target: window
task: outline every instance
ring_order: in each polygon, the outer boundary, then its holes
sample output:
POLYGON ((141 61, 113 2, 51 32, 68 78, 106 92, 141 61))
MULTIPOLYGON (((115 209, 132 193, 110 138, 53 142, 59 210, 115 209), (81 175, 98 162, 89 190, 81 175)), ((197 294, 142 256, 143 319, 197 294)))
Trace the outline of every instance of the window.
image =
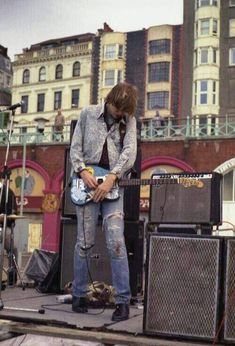
POLYGON ((27 133, 27 129, 28 130, 26 126, 22 126, 24 127, 20 127, 20 142, 23 143, 24 143, 24 138, 27 133))
POLYGON ((148 81, 149 83, 154 82, 169 81, 169 73, 170 63, 168 62, 160 62, 156 63, 153 63, 148 65, 148 81))
POLYGON ((60 64, 56 66, 55 80, 56 79, 62 79, 63 77, 63 66, 60 64))
POLYGON ((218 4, 218 0, 197 0, 197 8, 207 6, 214 5, 212 6, 217 6, 218 4))
POLYGON ((117 83, 118 83, 122 82, 123 78, 122 80, 122 72, 123 71, 119 70, 117 72, 117 83))
POLYGON ((205 81, 200 81, 200 104, 207 104, 208 94, 208 81, 203 80, 205 81))
POLYGON ((157 92, 151 92, 147 94, 147 97, 148 109, 156 109, 163 108, 168 109, 169 107, 169 92, 167 91, 159 91, 157 92))
POLYGON ((213 24, 212 31, 213 35, 216 35, 218 31, 218 21, 215 19, 213 19, 213 24))
POLYGON ((73 76, 80 76, 80 62, 75 62, 73 65, 73 76))
POLYGON ((44 66, 40 68, 39 71, 39 81, 45 81, 46 79, 46 69, 44 66))
POLYGON ((212 104, 215 105, 216 103, 216 85, 217 87, 216 81, 212 81, 212 104))
POLYGON ((30 76, 30 72, 29 69, 27 69, 23 71, 23 84, 25 84, 29 83, 30 76))
POLYGON ((79 98, 80 90, 78 89, 75 89, 73 90, 72 91, 71 107, 73 108, 78 108, 79 104, 79 98))
POLYGON ((197 103, 197 82, 194 82, 194 104, 196 107, 197 103))
POLYGON ((199 134, 202 135, 204 134, 205 135, 207 134, 207 130, 208 126, 207 127, 208 122, 208 118, 207 115, 200 115, 199 120, 199 130, 200 128, 199 134))
POLYGON ((107 59, 115 59, 116 55, 116 45, 114 44, 109 44, 111 45, 106 45, 105 47, 105 51, 104 58, 107 59))
POLYGON ((44 111, 45 95, 46 94, 38 94, 37 101, 37 112, 42 112, 44 111))
POLYGON ((217 61, 218 49, 213 48, 213 57, 212 61, 213 63, 217 63, 217 61))
POLYGON ((118 83, 123 81, 123 72, 124 71, 115 69, 116 70, 105 70, 103 73, 103 85, 106 86, 112 86, 118 83))
POLYGON ((113 86, 115 83, 115 78, 114 80, 115 74, 115 70, 106 70, 105 72, 104 85, 107 86, 113 86))
POLYGON ((208 48, 205 48, 201 49, 201 63, 204 64, 208 63, 208 48))
POLYGON ((163 39, 161 40, 155 40, 149 41, 149 55, 164 54, 170 53, 170 39, 163 39))
POLYGON ((231 65, 235 65, 235 46, 234 48, 230 48, 229 53, 229 64, 231 65))
POLYGON ((54 110, 60 109, 61 108, 62 98, 62 92, 60 91, 56 91, 54 94, 54 110))
POLYGON ((123 45, 119 45, 118 48, 118 58, 123 58, 123 45))
POLYGON ((230 19, 229 22, 229 35, 230 37, 234 37, 235 35, 235 19, 230 19))
POLYGON ((204 19, 200 21, 201 26, 200 29, 200 35, 209 35, 210 33, 210 20, 208 19, 204 19))
POLYGON ((25 95, 21 97, 21 102, 22 100, 23 104, 21 107, 21 113, 28 113, 28 95, 25 95))
POLYGON ((234 174, 235 170, 231 170, 223 176, 223 200, 226 201, 235 201, 235 185, 234 174))
POLYGON ((8 87, 9 88, 11 84, 11 76, 7 75, 6 78, 6 87, 8 87))
POLYGON ((231 7, 235 6, 235 0, 230 0, 230 4, 229 2, 230 7, 231 7))
POLYGON ((112 60, 119 58, 123 58, 123 55, 124 49, 123 45, 119 44, 109 44, 104 46, 104 59, 114 59, 112 60))

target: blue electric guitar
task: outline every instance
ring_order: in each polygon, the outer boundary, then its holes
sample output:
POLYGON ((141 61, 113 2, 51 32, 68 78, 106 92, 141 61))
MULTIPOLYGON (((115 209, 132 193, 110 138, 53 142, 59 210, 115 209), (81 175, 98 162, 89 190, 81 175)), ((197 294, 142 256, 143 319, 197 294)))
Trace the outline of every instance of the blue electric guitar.
MULTIPOLYGON (((170 174, 160 174, 151 179, 122 179, 118 181, 118 182, 106 196, 106 200, 117 200, 119 197, 119 187, 143 185, 155 185, 159 186, 165 184, 182 184, 186 188, 194 186, 200 189, 204 185, 201 180, 195 179, 182 174, 181 177, 174 178, 174 175, 170 174)), ((86 186, 81 178, 75 173, 74 173, 72 177, 71 188, 71 200, 75 205, 82 206, 86 204, 92 200, 94 191, 86 186)), ((105 180, 107 175, 109 171, 98 166, 93 165, 87 168, 96 178, 99 184, 105 180)))

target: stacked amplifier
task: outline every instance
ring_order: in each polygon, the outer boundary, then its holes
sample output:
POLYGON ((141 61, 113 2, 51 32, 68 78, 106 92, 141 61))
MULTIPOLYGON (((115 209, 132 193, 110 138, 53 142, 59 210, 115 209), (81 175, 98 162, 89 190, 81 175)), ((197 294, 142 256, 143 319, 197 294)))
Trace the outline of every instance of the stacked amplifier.
MULTIPOLYGON (((130 283, 132 296, 134 297, 141 293, 143 288, 143 258, 144 236, 144 221, 139 220, 140 185, 133 187, 125 187, 124 198, 124 216, 125 227, 124 232, 127 250, 130 274, 130 283)), ((71 164, 69 156, 69 148, 65 148, 64 176, 64 189, 65 189, 62 206, 61 237, 60 255, 61 263, 60 288, 63 290, 66 284, 73 280, 73 256, 77 233, 76 228, 76 213, 75 206, 72 202, 70 196, 70 188, 69 184, 71 173, 71 164)), ((111 275, 110 262, 105 242, 105 236, 102 227, 102 218, 100 217, 97 227, 96 238, 96 242, 91 254, 90 263, 90 270, 93 280, 104 282, 107 284, 112 284, 111 275)), ((133 174, 135 178, 139 178, 141 169, 141 155, 140 140, 138 140, 137 158, 133 170, 133 174)), ((71 132, 70 141, 76 125, 76 121, 71 121, 71 132)))
POLYGON ((226 237, 212 236, 209 227, 221 224, 222 216, 222 178, 220 174, 214 173, 203 173, 157 174, 153 176, 150 200, 150 221, 148 225, 148 236, 147 245, 144 312, 143 329, 145 334, 150 335, 165 336, 170 338, 191 339, 217 342, 220 341, 226 344, 235 345, 235 277, 234 271, 235 257, 235 237, 226 237), (197 233, 198 226, 204 233, 197 233))
POLYGON ((150 192, 150 210, 149 214, 150 228, 154 228, 158 227, 159 231, 163 231, 177 233, 194 233, 200 228, 203 234, 211 234, 212 226, 221 224, 222 212, 222 193, 221 174, 214 172, 210 173, 185 173, 163 174, 153 174, 150 192))

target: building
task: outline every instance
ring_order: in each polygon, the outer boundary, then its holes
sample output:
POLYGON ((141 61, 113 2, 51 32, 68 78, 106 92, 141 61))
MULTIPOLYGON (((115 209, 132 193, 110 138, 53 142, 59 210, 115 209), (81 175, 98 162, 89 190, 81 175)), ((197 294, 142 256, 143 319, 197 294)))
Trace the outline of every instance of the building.
POLYGON ((11 95, 12 75, 12 70, 11 63, 10 59, 7 54, 7 48, 6 48, 1 45, 0 46, 0 106, 9 106, 11 103, 11 95))
POLYGON ((17 54, 13 63, 13 72, 12 103, 16 102, 23 101, 24 103, 21 109, 21 114, 17 113, 15 117, 19 128, 23 133, 30 132, 30 125, 34 128, 36 118, 41 118, 53 125, 55 115, 58 109, 62 109, 66 122, 69 123, 72 119, 76 119, 81 109, 91 102, 92 69, 92 55, 94 34, 87 34, 79 35, 50 40, 33 45, 28 49, 24 49, 22 54, 17 54))

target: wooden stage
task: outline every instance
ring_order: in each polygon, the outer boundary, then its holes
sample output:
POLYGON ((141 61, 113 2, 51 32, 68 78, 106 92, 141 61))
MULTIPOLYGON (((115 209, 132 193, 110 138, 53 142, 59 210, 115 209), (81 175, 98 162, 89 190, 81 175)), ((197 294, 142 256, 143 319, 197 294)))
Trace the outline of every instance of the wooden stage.
POLYGON ((171 338, 161 338, 157 336, 148 336, 143 334, 143 306, 142 302, 131 305, 129 320, 121 322, 111 322, 111 316, 113 311, 111 308, 101 309, 89 309, 88 314, 78 314, 71 311, 71 304, 58 304, 57 298, 59 294, 43 294, 39 292, 34 288, 27 288, 23 290, 19 287, 8 288, 8 286, 5 290, 1 291, 2 308, 0 312, 0 338, 1 346, 34 345, 45 345, 49 346, 54 345, 78 346, 125 345, 152 346, 186 346, 213 345, 213 343, 184 340, 175 340, 171 338), (44 314, 38 313, 42 309, 46 310, 44 314))

